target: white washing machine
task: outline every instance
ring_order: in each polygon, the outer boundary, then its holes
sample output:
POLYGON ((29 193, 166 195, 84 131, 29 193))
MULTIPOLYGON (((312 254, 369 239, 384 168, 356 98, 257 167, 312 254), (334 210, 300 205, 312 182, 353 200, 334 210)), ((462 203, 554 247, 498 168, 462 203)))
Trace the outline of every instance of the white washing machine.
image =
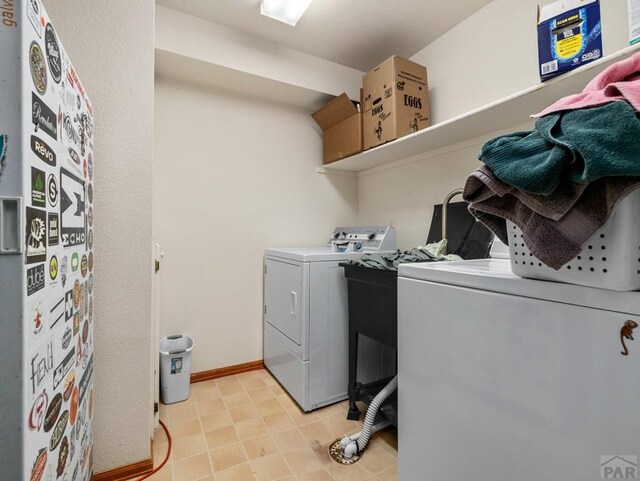
MULTIPOLYGON (((358 258, 365 252, 388 252, 396 249, 396 235, 394 227, 336 227, 327 246, 314 248, 275 248, 266 250, 264 270, 264 364, 304 411, 309 411, 347 398, 348 376, 348 309, 347 282, 339 263, 358 258), (331 246, 336 241, 347 249, 344 253, 331 246), (353 253, 353 245, 362 250, 353 253)), ((377 380, 395 370, 395 354, 371 340, 363 339, 360 344, 358 366, 359 370, 358 379, 362 382, 377 380)))
POLYGON ((399 329, 399 481, 430 479, 441 481, 473 480, 478 481, 594 481, 623 469, 632 465, 640 454, 640 341, 623 337, 634 329, 624 328, 628 320, 640 325, 640 293, 620 292, 515 277, 507 260, 488 259, 476 261, 407 265, 400 266, 398 283, 399 329))

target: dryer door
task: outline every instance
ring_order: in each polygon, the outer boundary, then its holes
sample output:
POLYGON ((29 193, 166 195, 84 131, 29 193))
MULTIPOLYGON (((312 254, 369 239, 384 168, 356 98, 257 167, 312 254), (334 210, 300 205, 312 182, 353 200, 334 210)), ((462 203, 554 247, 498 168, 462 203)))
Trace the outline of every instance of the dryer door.
POLYGON ((301 293, 303 273, 300 265, 291 264, 270 259, 265 259, 265 321, 275 328, 297 345, 301 346, 302 328, 302 291, 301 293))

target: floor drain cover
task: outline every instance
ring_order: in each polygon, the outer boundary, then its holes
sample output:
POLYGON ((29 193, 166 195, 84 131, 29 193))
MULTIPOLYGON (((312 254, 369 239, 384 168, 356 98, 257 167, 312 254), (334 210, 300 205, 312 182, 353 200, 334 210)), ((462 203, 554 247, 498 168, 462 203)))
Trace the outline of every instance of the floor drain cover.
POLYGON ((340 447, 341 437, 329 445, 329 454, 332 459, 337 462, 344 465, 350 465, 356 463, 360 459, 361 455, 357 454, 353 456, 349 459, 344 458, 340 447))

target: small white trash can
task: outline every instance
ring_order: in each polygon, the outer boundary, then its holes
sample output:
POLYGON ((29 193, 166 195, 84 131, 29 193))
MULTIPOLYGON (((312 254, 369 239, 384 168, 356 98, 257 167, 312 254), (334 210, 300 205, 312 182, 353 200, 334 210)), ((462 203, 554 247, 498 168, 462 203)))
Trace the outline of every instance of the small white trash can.
POLYGON ((171 404, 187 400, 189 396, 189 391, 191 368, 191 352, 195 343, 192 338, 188 336, 178 335, 173 335, 161 339, 159 348, 160 354, 160 364, 161 396, 164 404, 171 404))

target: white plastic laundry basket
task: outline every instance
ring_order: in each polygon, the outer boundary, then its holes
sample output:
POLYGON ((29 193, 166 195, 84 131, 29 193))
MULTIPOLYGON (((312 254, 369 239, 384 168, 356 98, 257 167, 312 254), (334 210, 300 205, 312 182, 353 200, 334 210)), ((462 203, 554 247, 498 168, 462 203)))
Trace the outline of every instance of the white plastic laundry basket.
POLYGON ((522 231, 511 222, 507 222, 512 271, 516 275, 527 278, 549 280, 620 291, 629 291, 640 290, 640 190, 636 190, 620 201, 606 225, 594 234, 585 244, 581 253, 557 271, 546 266, 535 257, 524 244, 522 231))
POLYGON ((188 399, 190 382, 191 366, 191 352, 195 343, 190 336, 174 335, 162 339, 159 347, 160 357, 161 390, 162 400, 164 404, 170 404, 183 401, 188 399))

